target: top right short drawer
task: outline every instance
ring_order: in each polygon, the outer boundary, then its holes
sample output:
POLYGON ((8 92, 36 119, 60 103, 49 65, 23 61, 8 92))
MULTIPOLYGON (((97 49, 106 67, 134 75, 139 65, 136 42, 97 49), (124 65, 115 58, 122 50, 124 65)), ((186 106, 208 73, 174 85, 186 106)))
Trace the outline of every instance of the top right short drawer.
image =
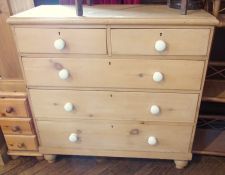
POLYGON ((112 54, 119 55, 202 55, 208 55, 208 49, 210 38, 210 29, 204 28, 206 29, 111 29, 111 38, 112 54))

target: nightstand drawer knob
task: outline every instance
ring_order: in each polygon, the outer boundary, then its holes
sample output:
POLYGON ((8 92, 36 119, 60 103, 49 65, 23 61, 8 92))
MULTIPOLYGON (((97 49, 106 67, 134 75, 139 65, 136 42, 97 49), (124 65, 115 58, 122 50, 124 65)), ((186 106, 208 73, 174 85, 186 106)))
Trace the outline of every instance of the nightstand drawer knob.
POLYGON ((10 129, 14 132, 22 131, 21 130, 19 126, 18 126, 14 126, 10 129))
POLYGON ((58 39, 54 41, 54 45, 55 49, 59 50, 63 50, 64 49, 66 44, 64 40, 62 39, 58 39))
POLYGON ((78 135, 75 133, 71 133, 69 137, 69 141, 74 143, 78 141, 78 135))
POLYGON ((157 144, 157 138, 153 136, 150 136, 148 139, 148 143, 149 145, 153 145, 153 146, 157 144))
POLYGON ((166 50, 166 42, 162 40, 157 40, 155 43, 155 50, 159 52, 162 52, 166 50))
POLYGON ((9 106, 6 108, 6 113, 12 113, 14 111, 13 107, 9 106))
POLYGON ((161 82, 162 81, 164 77, 162 73, 160 72, 154 72, 153 77, 153 81, 157 82, 161 82))
POLYGON ((65 80, 69 78, 70 74, 68 70, 67 69, 63 69, 59 71, 58 74, 58 75, 60 79, 65 80))
POLYGON ((20 148, 24 148, 25 146, 25 144, 24 143, 21 143, 17 144, 17 147, 20 148))
POLYGON ((74 109, 74 105, 71 103, 69 102, 64 105, 64 110, 67 112, 72 112, 74 109))
POLYGON ((158 115, 160 112, 160 107, 156 105, 152 105, 150 109, 151 114, 156 115, 158 115))

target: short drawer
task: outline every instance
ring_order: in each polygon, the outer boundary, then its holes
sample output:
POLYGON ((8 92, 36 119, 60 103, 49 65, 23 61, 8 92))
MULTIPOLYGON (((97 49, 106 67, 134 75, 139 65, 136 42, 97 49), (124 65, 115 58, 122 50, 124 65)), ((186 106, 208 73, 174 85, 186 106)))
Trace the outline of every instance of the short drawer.
POLYGON ((106 29, 60 29, 38 28, 15 28, 16 37, 17 41, 18 48, 21 53, 71 53, 92 54, 106 54, 106 29))
POLYGON ((63 148, 86 149, 116 150, 150 151, 165 152, 188 152, 192 130, 192 126, 159 125, 155 124, 149 124, 142 122, 125 122, 119 121, 87 120, 77 120, 73 122, 39 121, 37 122, 41 141, 41 147, 55 147, 63 149, 63 148))
POLYGON ((31 89, 29 90, 34 116, 40 120, 47 119, 54 119, 58 118, 67 119, 98 119, 119 120, 154 121, 181 122, 194 122, 198 99, 199 94, 189 94, 167 93, 134 92, 123 92, 101 91, 84 91, 62 90, 37 90, 31 89))
POLYGON ((0 117, 28 117, 29 113, 28 115, 27 104, 27 100, 24 98, 19 99, 17 98, 1 98, 0 101, 0 117))
POLYGON ((20 135, 5 135, 5 139, 7 144, 8 149, 11 150, 22 150, 27 151, 25 150, 29 151, 27 150, 33 151, 38 149, 38 147, 37 140, 35 135, 30 136, 20 135))
POLYGON ((111 29, 111 36, 112 54, 141 55, 207 55, 208 50, 208 46, 210 34, 210 29, 111 29))
POLYGON ((0 121, 1 128, 4 134, 17 134, 30 135, 34 134, 34 129, 32 125, 32 119, 30 118, 1 118, 0 121))
POLYGON ((33 58, 23 58, 24 69, 28 86, 51 86, 74 87, 92 87, 96 88, 100 87, 105 88, 138 88, 161 89, 176 89, 199 90, 201 85, 202 77, 204 66, 204 61, 169 60, 127 59, 85 59, 69 59, 51 58, 47 59, 33 58))

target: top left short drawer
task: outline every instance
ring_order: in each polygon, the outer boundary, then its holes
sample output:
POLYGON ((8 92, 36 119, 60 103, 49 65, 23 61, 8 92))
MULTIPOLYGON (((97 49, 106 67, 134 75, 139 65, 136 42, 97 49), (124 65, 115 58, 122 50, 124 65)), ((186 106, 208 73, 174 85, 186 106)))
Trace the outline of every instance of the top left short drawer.
POLYGON ((24 53, 64 53, 87 54, 107 54, 106 43, 106 29, 70 29, 36 28, 15 28, 16 39, 19 52, 24 53))

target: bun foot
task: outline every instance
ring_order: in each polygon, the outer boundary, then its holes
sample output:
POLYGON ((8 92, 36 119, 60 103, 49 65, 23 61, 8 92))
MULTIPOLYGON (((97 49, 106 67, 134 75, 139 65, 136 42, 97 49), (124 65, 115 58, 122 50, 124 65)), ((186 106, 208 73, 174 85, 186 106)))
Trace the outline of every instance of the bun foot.
POLYGON ((45 154, 44 157, 44 159, 48 161, 48 163, 54 163, 56 158, 56 155, 45 154))
POLYGON ((45 158, 42 156, 36 156, 36 159, 39 161, 41 161, 45 158))
POLYGON ((20 156, 12 155, 10 156, 12 160, 14 160, 18 158, 20 158, 18 157, 20 156))
POLYGON ((175 164, 177 169, 182 169, 188 165, 188 161, 184 160, 174 160, 175 164))

